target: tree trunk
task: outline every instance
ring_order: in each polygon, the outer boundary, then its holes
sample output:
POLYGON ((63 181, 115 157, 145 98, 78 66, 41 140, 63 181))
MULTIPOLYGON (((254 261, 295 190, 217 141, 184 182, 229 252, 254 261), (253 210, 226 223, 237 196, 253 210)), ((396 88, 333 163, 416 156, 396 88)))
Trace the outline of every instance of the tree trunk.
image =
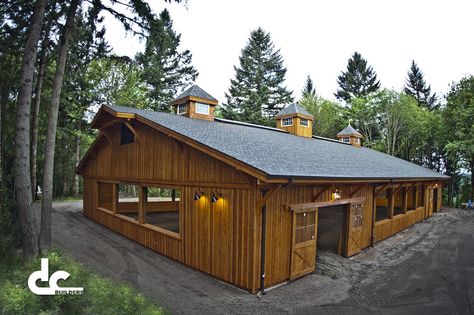
MULTIPOLYGON (((80 161, 80 150, 81 140, 79 135, 77 135, 76 138, 75 156, 74 165, 76 168, 80 161)), ((79 176, 76 174, 74 174, 74 179, 72 193, 74 197, 78 197, 79 195, 79 176)))
POLYGON ((20 227, 22 235, 23 256, 27 261, 38 254, 38 245, 36 221, 34 215, 32 207, 30 158, 30 124, 32 84, 35 64, 37 56, 37 48, 41 33, 47 0, 38 0, 36 3, 27 37, 21 68, 20 81, 17 103, 15 145, 15 202, 19 217, 20 227))
POLYGON ((2 138, 3 134, 2 123, 3 105, 1 101, 0 103, 0 229, 3 225, 2 223, 3 217, 2 210, 4 206, 4 200, 3 196, 4 192, 3 171, 3 154, 4 154, 2 138))
POLYGON ((53 82, 53 88, 51 102, 48 114, 48 125, 45 151, 45 155, 42 193, 41 212, 41 226, 39 238, 39 245, 42 252, 47 251, 51 243, 51 218, 53 190, 53 180, 55 145, 60 95, 62 87, 66 62, 70 39, 71 35, 75 16, 80 0, 72 0, 65 25, 63 30, 62 39, 59 50, 56 72, 53 82))
POLYGON ((471 186, 470 199, 471 201, 474 200, 474 160, 471 160, 470 163, 471 179, 471 186))
POLYGON ((39 114, 41 101, 41 97, 43 84, 44 79, 47 60, 47 51, 49 44, 49 40, 52 23, 54 19, 51 17, 48 22, 45 29, 43 41, 41 47, 41 56, 39 62, 39 68, 36 88, 35 91, 34 107, 32 115, 32 119, 31 150, 30 154, 31 166, 31 174, 32 192, 33 200, 37 200, 37 189, 38 185, 37 180, 37 152, 38 136, 39 114))

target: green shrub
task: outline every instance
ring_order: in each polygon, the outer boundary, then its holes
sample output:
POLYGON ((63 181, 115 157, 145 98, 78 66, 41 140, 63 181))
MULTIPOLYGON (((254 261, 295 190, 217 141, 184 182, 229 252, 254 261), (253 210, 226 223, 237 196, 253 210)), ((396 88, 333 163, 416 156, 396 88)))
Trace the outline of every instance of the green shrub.
POLYGON ((13 259, 0 267, 0 314, 120 314, 163 314, 163 309, 155 306, 141 294, 132 289, 125 284, 119 283, 94 274, 92 271, 69 258, 64 256, 58 251, 51 251, 48 256, 49 260, 49 270, 50 274, 58 270, 64 270, 71 274, 67 281, 61 280, 57 283, 61 287, 84 287, 84 294, 80 295, 37 296, 30 291, 27 285, 28 278, 32 272, 40 270, 40 258, 26 264, 19 258, 13 259))

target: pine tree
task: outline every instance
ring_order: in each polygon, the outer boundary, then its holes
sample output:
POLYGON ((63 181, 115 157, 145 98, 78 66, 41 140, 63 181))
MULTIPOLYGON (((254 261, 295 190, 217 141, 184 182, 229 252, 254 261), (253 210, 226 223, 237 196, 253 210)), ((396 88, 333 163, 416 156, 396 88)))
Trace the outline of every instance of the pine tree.
POLYGON ((168 12, 166 9, 160 14, 159 19, 153 19, 150 23, 150 32, 146 44, 145 51, 136 55, 136 60, 142 68, 142 79, 146 82, 149 87, 149 94, 148 96, 151 101, 150 108, 154 110, 169 111, 170 109, 169 103, 178 92, 193 83, 198 75, 197 70, 191 65, 192 55, 188 49, 179 53, 178 48, 180 41, 180 34, 178 34, 172 29, 173 23, 168 12))
POLYGON ((273 125, 273 117, 287 104, 293 101, 292 92, 283 85, 287 69, 283 65, 283 59, 279 50, 275 50, 270 34, 265 32, 262 28, 259 28, 251 32, 249 40, 246 46, 242 50, 240 58, 240 67, 234 66, 235 73, 235 79, 231 79, 231 85, 229 89, 229 93, 226 93, 227 102, 222 110, 223 115, 225 118, 260 124, 273 125))
POLYGON ((367 65, 367 61, 357 51, 352 56, 348 61, 347 70, 339 75, 337 81, 340 88, 334 95, 339 99, 344 101, 350 103, 352 99, 368 95, 369 93, 377 91, 380 87, 380 81, 377 80, 377 76, 372 67, 367 65))
POLYGON ((303 89, 302 92, 302 97, 304 98, 310 96, 315 96, 316 94, 316 90, 314 87, 313 81, 312 80, 310 76, 308 75, 303 89))
POLYGON ((404 90, 405 93, 412 96, 416 99, 419 106, 427 108, 431 110, 437 108, 436 102, 437 98, 436 93, 431 94, 431 86, 426 84, 423 73, 413 59, 412 63, 409 71, 404 90))

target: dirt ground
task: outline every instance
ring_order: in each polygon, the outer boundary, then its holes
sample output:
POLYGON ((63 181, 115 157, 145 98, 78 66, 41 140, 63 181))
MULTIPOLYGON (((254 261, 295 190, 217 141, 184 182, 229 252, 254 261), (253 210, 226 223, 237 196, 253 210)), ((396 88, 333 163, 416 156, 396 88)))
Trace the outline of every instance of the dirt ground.
POLYGON ((318 259, 316 272, 297 280, 270 290, 263 296, 253 295, 224 284, 209 276, 160 255, 90 220, 81 214, 82 202, 68 203, 55 203, 53 217, 53 241, 54 245, 99 273, 127 282, 174 313, 238 314, 243 313, 292 313, 300 314, 320 312, 327 314, 407 313, 426 314, 472 314, 474 297, 474 212, 452 209, 446 209, 421 223, 415 225, 349 259, 328 253, 321 253, 318 259))

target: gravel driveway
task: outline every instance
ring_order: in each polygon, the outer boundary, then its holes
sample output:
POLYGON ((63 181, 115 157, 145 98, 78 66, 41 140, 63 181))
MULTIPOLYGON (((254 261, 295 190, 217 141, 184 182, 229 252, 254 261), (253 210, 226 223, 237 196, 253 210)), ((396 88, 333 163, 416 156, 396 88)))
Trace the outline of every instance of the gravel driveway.
POLYGON ((306 313, 323 312, 327 314, 364 313, 469 314, 473 314, 474 288, 474 214, 456 210, 436 214, 431 218, 404 231, 349 259, 329 254, 322 255, 318 259, 318 268, 317 272, 269 291, 265 296, 259 297, 228 286, 209 276, 166 258, 98 224, 82 215, 82 202, 54 203, 53 222, 53 244, 100 274, 127 282, 158 303, 168 308, 174 313, 272 313, 306 313))

